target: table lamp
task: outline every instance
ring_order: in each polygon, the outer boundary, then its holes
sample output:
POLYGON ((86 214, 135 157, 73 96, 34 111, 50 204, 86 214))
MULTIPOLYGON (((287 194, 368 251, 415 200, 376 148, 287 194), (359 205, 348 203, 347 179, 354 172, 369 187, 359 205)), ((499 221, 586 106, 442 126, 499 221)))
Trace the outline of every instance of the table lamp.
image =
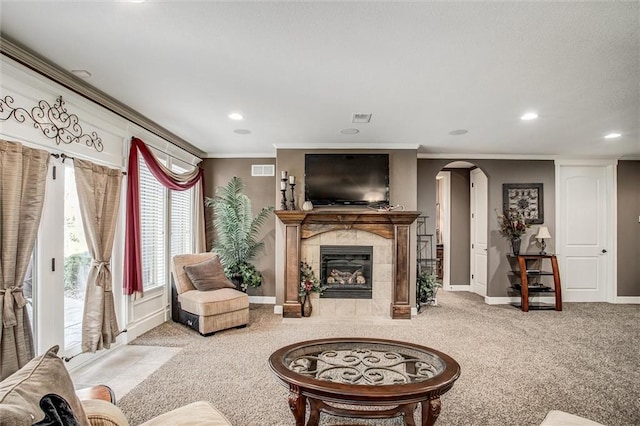
POLYGON ((547 239, 551 238, 547 227, 542 225, 539 229, 537 234, 535 238, 539 240, 540 245, 541 249, 540 253, 541 255, 545 255, 546 244, 545 239, 547 239))

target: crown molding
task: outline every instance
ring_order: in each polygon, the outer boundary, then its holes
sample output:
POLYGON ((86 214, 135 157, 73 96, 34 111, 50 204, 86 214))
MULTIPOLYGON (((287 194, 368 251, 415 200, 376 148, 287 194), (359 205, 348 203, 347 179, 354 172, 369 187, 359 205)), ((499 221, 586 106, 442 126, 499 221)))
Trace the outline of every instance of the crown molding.
POLYGON ((206 156, 203 158, 212 158, 210 159, 217 158, 276 158, 276 155, 273 151, 268 153, 228 153, 224 154, 218 153, 206 153, 206 156))
POLYGON ((4 35, 0 35, 0 53, 9 58, 81 96, 169 142, 197 157, 203 157, 205 152, 195 147, 186 141, 163 127, 107 94, 81 80, 49 60, 9 39, 4 35))

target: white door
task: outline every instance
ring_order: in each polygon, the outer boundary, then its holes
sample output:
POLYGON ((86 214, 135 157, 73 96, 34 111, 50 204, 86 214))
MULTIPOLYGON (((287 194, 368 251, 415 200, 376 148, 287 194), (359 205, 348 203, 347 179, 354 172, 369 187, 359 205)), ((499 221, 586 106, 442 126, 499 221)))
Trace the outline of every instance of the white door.
POLYGON ((558 164, 557 169, 557 209, 559 216, 557 223, 559 264, 563 299, 570 302, 603 302, 608 300, 613 293, 608 291, 611 284, 611 261, 614 248, 611 237, 613 232, 613 166, 597 164, 590 165, 558 164))
POLYGON ((487 265, 488 231, 487 215, 488 203, 488 182, 487 177, 480 169, 476 168, 471 171, 470 176, 471 186, 470 190, 471 222, 471 229, 470 274, 471 291, 482 296, 487 296, 487 265))

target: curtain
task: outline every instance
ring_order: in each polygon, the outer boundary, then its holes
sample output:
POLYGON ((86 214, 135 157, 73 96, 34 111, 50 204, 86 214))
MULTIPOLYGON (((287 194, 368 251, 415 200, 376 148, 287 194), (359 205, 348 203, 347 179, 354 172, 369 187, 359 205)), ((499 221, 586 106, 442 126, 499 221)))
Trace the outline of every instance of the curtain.
POLYGON ((46 151, 24 147, 18 143, 0 140, 0 315, 2 322, 0 329, 0 380, 4 379, 23 366, 34 357, 33 338, 25 300, 22 291, 23 282, 32 254, 43 209, 47 173, 50 156, 46 151))
MULTIPOLYGON (((193 171, 180 174, 172 171, 159 162, 155 156, 142 140, 136 138, 132 138, 128 163, 127 196, 126 228, 125 235, 125 257, 123 290, 125 295, 143 296, 143 290, 142 274, 139 195, 139 176, 138 153, 140 153, 145 161, 148 168, 153 176, 166 187, 172 190, 183 191, 191 188, 199 182, 203 185, 203 170, 197 166, 193 171)), ((202 212, 196 223, 198 227, 204 228, 204 208, 194 210, 202 212)), ((199 202, 204 203, 204 198, 199 202)))
POLYGON ((119 330, 116 317, 112 290, 111 259, 119 207, 122 173, 118 170, 98 165, 86 160, 74 159, 75 177, 81 215, 89 252, 93 259, 87 280, 82 327, 82 352, 92 352, 109 348, 111 343, 115 343, 119 330))

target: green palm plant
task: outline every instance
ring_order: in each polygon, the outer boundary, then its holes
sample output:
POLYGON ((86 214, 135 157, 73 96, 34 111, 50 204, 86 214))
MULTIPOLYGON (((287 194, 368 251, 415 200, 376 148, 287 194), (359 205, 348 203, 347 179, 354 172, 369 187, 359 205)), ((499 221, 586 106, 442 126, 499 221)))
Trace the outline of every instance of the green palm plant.
POLYGON ((214 198, 206 198, 205 205, 213 208, 214 214, 213 222, 217 237, 214 243, 212 251, 218 255, 225 270, 225 274, 245 292, 248 286, 257 287, 262 284, 262 276, 250 262, 264 246, 264 242, 257 240, 260 230, 273 210, 273 207, 265 207, 253 218, 251 202, 248 196, 243 193, 245 186, 241 179, 234 176, 227 185, 216 188, 216 194, 214 198))

